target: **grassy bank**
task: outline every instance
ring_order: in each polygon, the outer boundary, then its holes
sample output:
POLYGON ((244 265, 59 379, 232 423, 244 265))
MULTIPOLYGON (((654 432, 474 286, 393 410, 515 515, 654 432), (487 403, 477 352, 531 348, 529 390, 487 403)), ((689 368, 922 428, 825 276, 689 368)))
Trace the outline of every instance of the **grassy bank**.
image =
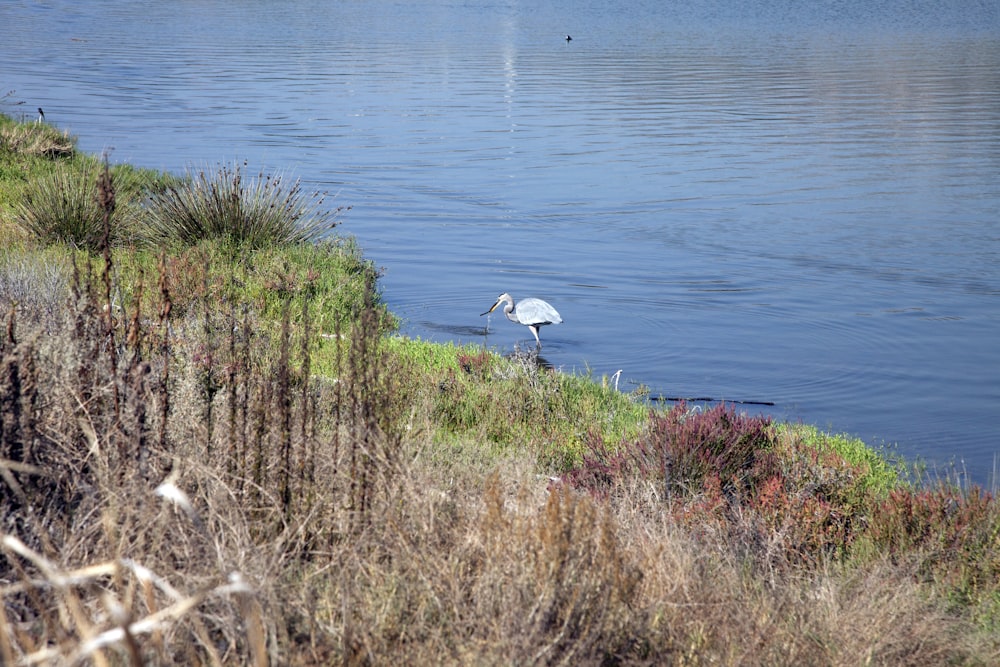
POLYGON ((73 149, 39 150, 58 130, 0 120, 0 301, 5 325, 0 340, 0 661, 4 664, 724 664, 728 665, 995 664, 1000 657, 1000 513, 992 497, 975 489, 906 481, 897 465, 858 441, 739 413, 728 407, 654 409, 591 378, 560 374, 474 346, 437 345, 400 337, 378 293, 377 273, 350 239, 319 235, 335 223, 317 198, 236 165, 175 177, 121 166, 109 168, 73 149))

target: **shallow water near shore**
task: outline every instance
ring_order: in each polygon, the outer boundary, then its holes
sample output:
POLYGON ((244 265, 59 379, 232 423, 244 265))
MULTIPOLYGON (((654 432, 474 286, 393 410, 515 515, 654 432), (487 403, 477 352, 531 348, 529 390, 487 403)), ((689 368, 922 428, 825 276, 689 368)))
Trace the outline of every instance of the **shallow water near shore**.
POLYGON ((362 3, 197 1, 181 3, 50 0, 6 3, 0 13, 0 88, 13 91, 0 110, 32 119, 42 106, 49 122, 78 136, 83 151, 110 152, 111 159, 177 172, 246 158, 250 167, 286 170, 350 209, 340 230, 357 236, 367 256, 384 269, 383 295, 409 335, 512 349, 535 344, 529 331, 498 316, 480 317, 502 291, 550 300, 566 322, 541 329, 544 358, 560 369, 610 376, 621 369, 620 389, 648 388, 654 396, 744 400, 743 408, 854 435, 969 474, 974 481, 991 485, 1000 408, 1000 8, 993 3, 843 2, 834 11, 787 1, 709 2, 404 2, 377 0, 362 3))

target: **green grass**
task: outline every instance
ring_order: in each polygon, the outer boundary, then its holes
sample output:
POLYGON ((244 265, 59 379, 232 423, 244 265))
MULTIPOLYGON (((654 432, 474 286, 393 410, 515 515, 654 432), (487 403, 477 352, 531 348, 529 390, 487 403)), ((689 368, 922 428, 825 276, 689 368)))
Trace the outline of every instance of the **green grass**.
POLYGON ((498 352, 473 345, 436 344, 395 336, 389 342, 388 350, 405 358, 419 373, 423 408, 432 418, 432 429, 438 440, 456 446, 463 442, 480 447, 486 442, 497 458, 519 451, 535 452, 543 469, 556 474, 580 460, 587 432, 594 430, 609 438, 619 439, 633 435, 643 428, 649 409, 626 395, 593 382, 590 378, 564 374, 535 366, 529 358, 504 358, 498 352))
POLYGON ((855 466, 863 472, 859 485, 859 491, 864 492, 870 491, 878 496, 883 497, 890 491, 900 486, 905 480, 904 463, 891 452, 884 450, 880 451, 856 437, 825 433, 814 426, 798 424, 779 424, 779 432, 796 441, 796 447, 822 453, 831 453, 841 458, 851 466, 855 466))
POLYGON ((133 300, 136 287, 143 283, 146 290, 155 289, 162 274, 170 286, 175 317, 209 306, 216 309, 239 305, 251 308, 267 322, 278 323, 286 305, 295 321, 300 321, 308 308, 315 332, 330 334, 356 317, 367 290, 374 287, 378 275, 371 262, 364 259, 354 239, 335 237, 320 243, 282 247, 275 246, 253 251, 235 246, 223 239, 208 239, 188 247, 174 248, 169 253, 143 247, 118 254, 116 265, 123 291, 123 309, 133 300))

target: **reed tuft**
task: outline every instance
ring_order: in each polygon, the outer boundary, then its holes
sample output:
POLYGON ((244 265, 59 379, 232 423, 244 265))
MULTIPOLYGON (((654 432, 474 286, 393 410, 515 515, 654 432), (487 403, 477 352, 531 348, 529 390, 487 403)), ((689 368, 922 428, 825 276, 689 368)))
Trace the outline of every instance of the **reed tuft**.
POLYGON ((245 164, 223 165, 212 175, 203 169, 189 174, 185 182, 152 195, 147 203, 148 215, 145 236, 149 243, 175 242, 184 245, 193 245, 205 239, 222 239, 235 245, 255 249, 312 241, 329 232, 337 223, 333 217, 340 211, 331 211, 324 207, 324 197, 318 194, 307 196, 298 180, 288 184, 282 175, 272 175, 261 172, 255 177, 246 177, 244 173, 245 164))

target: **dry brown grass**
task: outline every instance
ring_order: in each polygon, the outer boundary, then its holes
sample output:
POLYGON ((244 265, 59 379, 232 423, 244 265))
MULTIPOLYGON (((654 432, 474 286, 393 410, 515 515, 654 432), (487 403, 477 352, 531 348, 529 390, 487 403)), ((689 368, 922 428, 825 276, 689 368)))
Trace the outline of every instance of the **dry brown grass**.
POLYGON ((664 514, 655 516, 640 488, 614 502, 624 550, 636 560, 636 566, 643 574, 639 605, 647 610, 657 660, 672 664, 779 665, 937 664, 973 662, 981 647, 962 646, 955 639, 971 635, 969 625, 938 610, 910 569, 881 561, 863 569, 831 565, 815 570, 771 568, 773 545, 741 542, 730 531, 692 530, 664 514))
POLYGON ((66 132, 45 124, 14 123, 0 125, 0 147, 6 150, 23 155, 51 158, 58 158, 72 156, 75 151, 75 139, 66 132))
POLYGON ((247 305, 207 299, 172 315, 170 284, 149 275, 141 298, 154 303, 110 308, 99 270, 78 265, 60 317, 30 315, 27 302, 12 310, 0 344, 0 530, 0 656, 5 664, 163 664, 728 665, 989 664, 998 657, 996 644, 940 605, 914 561, 877 559, 855 566, 826 562, 810 569, 783 557, 786 542, 749 513, 728 525, 692 521, 664 510, 661 491, 638 478, 605 501, 537 476, 532 451, 484 471, 451 464, 408 411, 411 371, 384 350, 385 320, 371 302, 325 338, 311 329, 309 309, 293 314, 291 292, 280 325, 271 332, 247 305), (308 371, 321 353, 331 371, 317 378, 308 371))

